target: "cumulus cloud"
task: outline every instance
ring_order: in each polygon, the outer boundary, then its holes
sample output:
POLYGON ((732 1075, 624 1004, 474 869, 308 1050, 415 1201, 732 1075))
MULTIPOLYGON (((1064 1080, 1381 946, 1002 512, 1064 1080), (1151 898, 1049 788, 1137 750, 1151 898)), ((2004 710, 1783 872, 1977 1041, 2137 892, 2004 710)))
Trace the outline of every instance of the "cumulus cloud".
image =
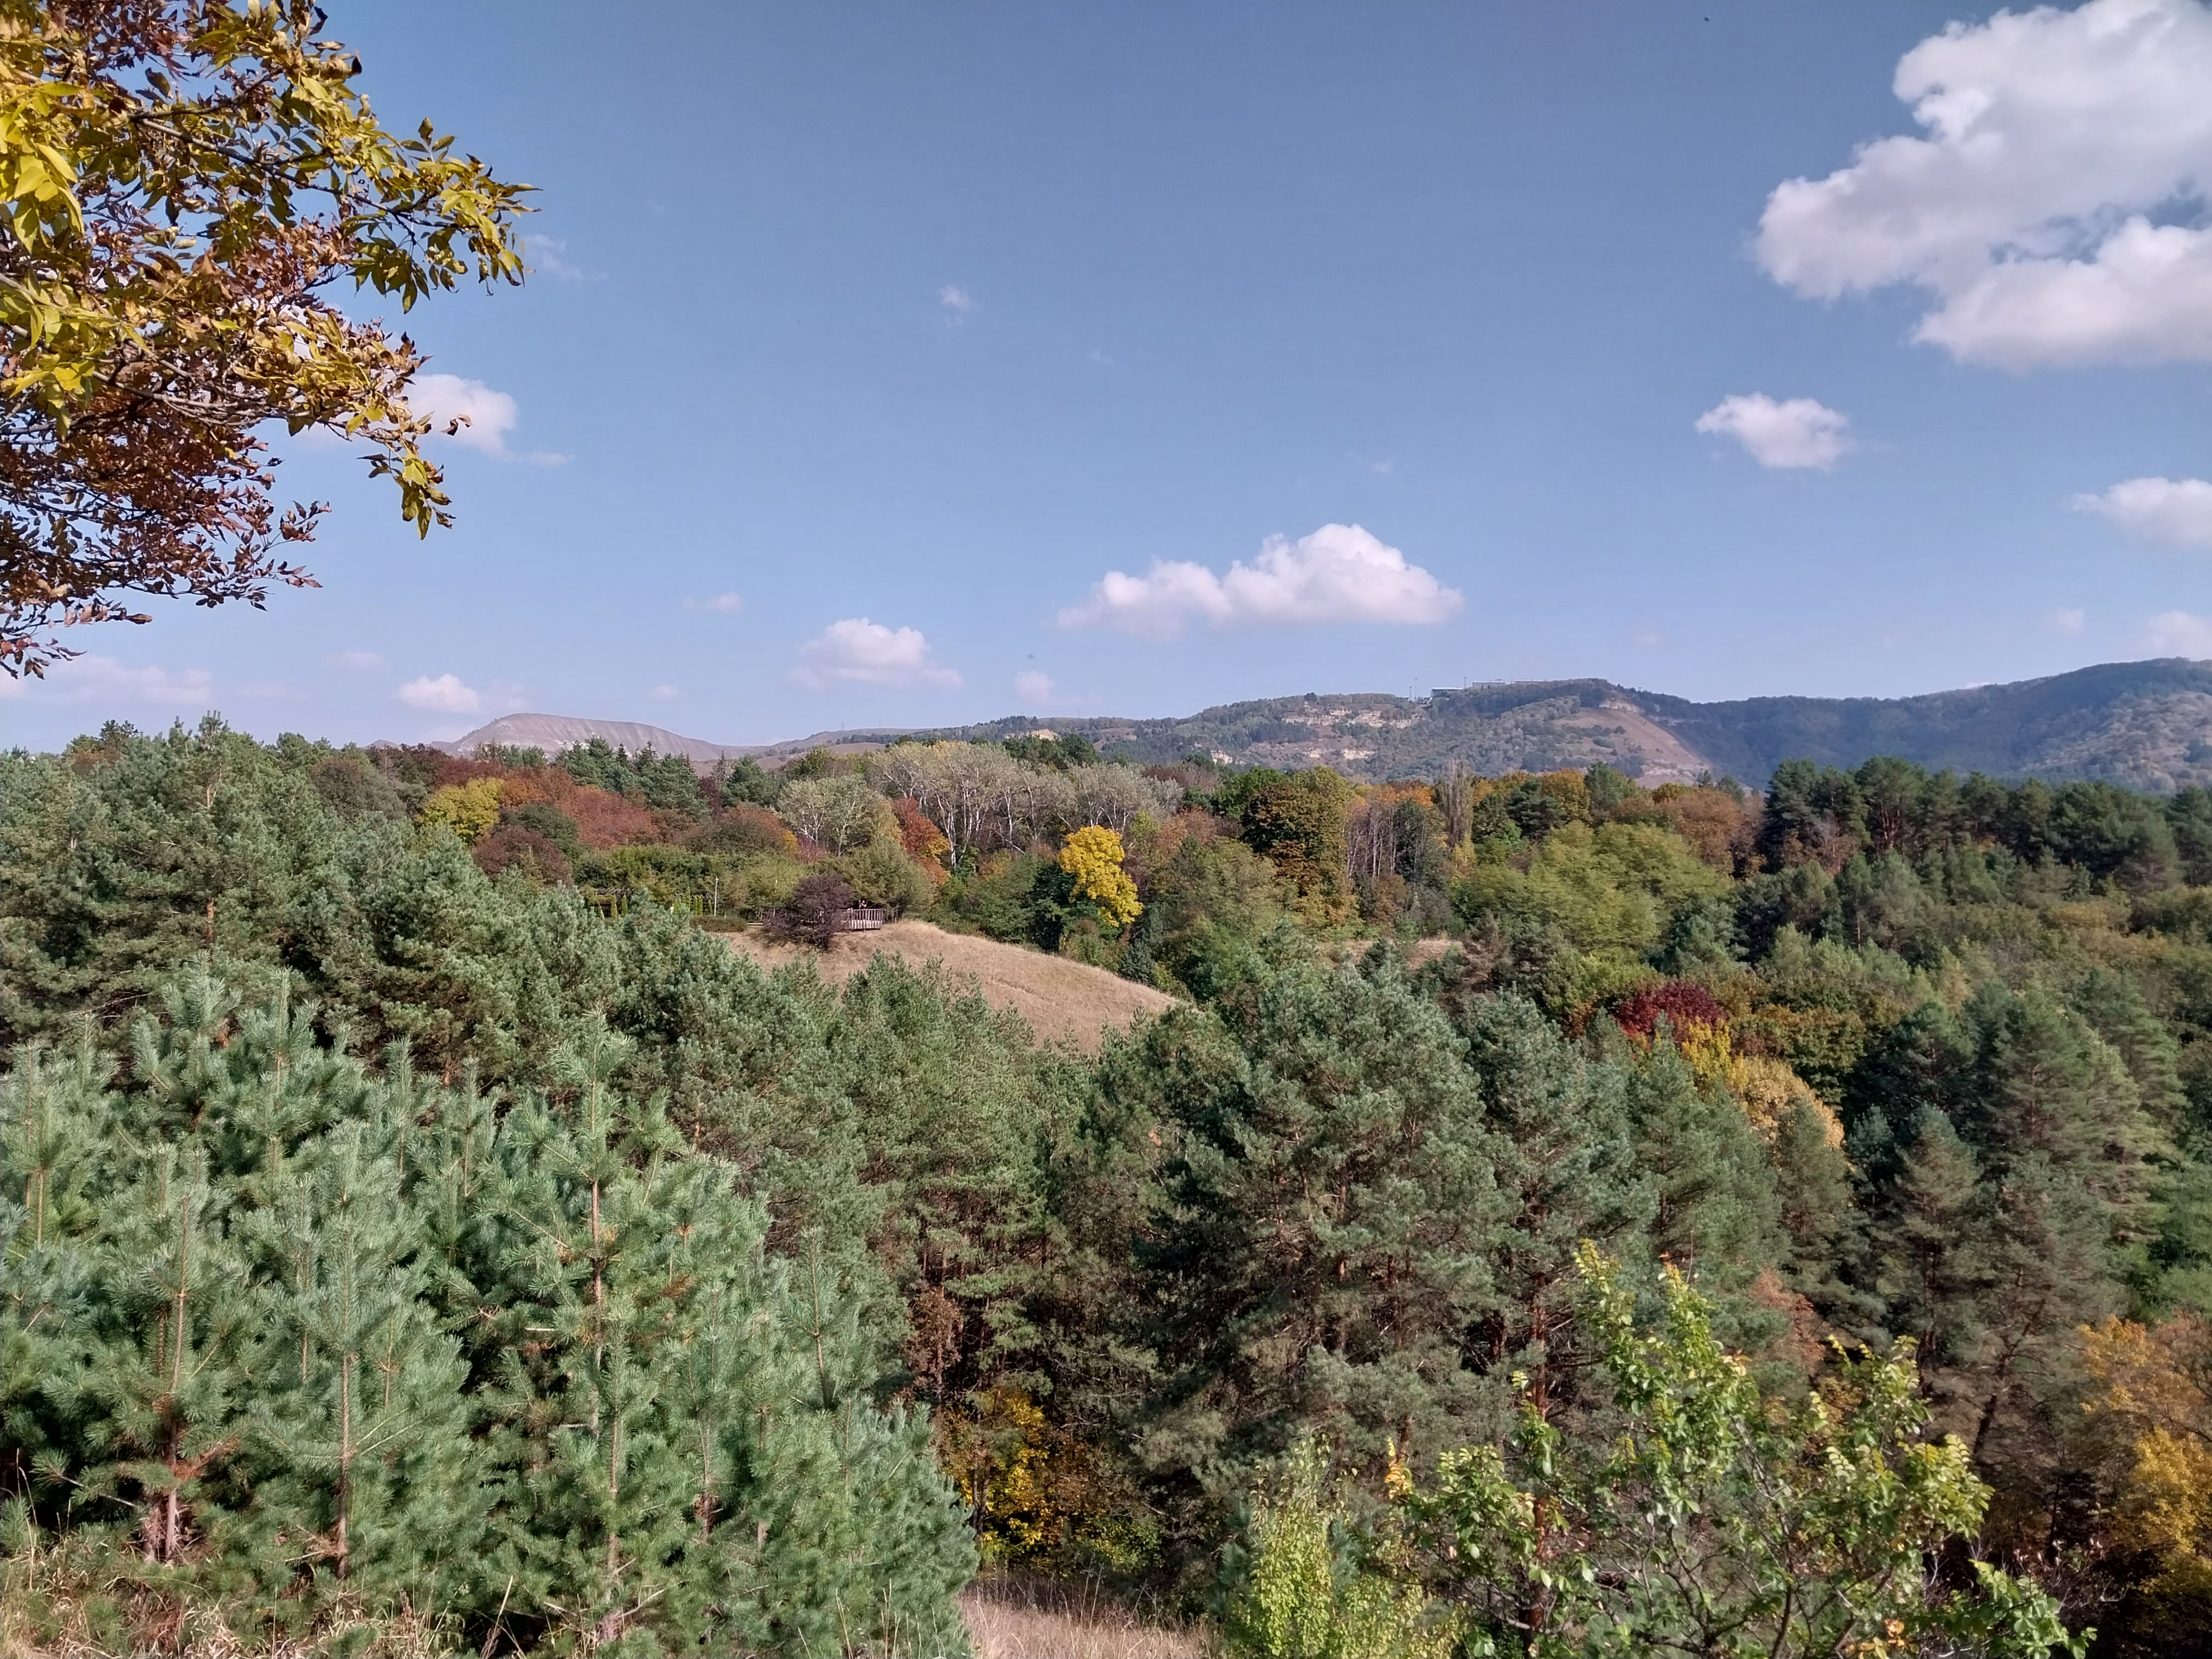
POLYGON ((799 648, 799 662, 792 677, 800 684, 819 690, 848 683, 901 686, 956 687, 963 684, 958 672, 933 662, 925 635, 909 626, 894 629, 862 617, 837 620, 799 648))
POLYGON ((2047 631, 2070 637, 2078 636, 2085 631, 2087 624, 2086 612, 2082 610, 2061 608, 2050 611, 2043 617, 2043 625, 2047 631))
POLYGON ((494 457, 508 457, 505 437, 519 421, 519 408, 513 396, 489 387, 484 382, 441 373, 416 375, 407 389, 409 407, 433 423, 434 435, 451 437, 453 441, 494 457), (447 434, 447 428, 456 422, 464 422, 447 434))
POLYGON ((417 375, 409 385, 406 395, 410 408, 432 422, 431 438, 454 441, 496 459, 525 459, 540 465, 558 465, 569 458, 558 453, 534 450, 520 454, 507 447, 507 437, 519 422, 519 405, 510 394, 493 389, 483 381, 437 373, 417 375))
POLYGON ((355 650, 331 653, 324 659, 328 665, 353 672, 366 672, 381 668, 386 665, 386 659, 373 651, 355 650))
POLYGON ((1462 610, 1464 597, 1357 525, 1329 524, 1294 542, 1279 536, 1269 538, 1250 565, 1237 560, 1222 575, 1194 562, 1156 561, 1142 577, 1110 570, 1084 602, 1059 613, 1062 628, 1105 626, 1146 637, 1173 638, 1195 620, 1218 629, 1252 625, 1312 625, 1346 623, 1425 624, 1443 623, 1462 610))
POLYGON ((158 665, 131 667, 104 655, 88 655, 55 665, 42 679, 0 678, 0 696, 23 696, 40 702, 59 704, 99 703, 179 708, 205 708, 215 694, 212 676, 202 668, 174 671, 158 665))
POLYGON ((2212 657, 2212 619, 2175 610, 2154 617, 2146 626, 2146 639, 2150 649, 2160 655, 2179 655, 2201 659, 2212 657))
POLYGON ((1771 469, 1832 468, 1854 446, 1846 435, 1847 416, 1806 397, 1779 401, 1762 393, 1731 395, 1698 417, 1694 426, 1698 432, 1735 438, 1759 465, 1771 469))
POLYGON ((976 305, 972 295, 963 287, 954 283, 940 287, 938 296, 940 305, 947 313, 957 315, 963 315, 975 312, 976 305))
POLYGON ((1926 136, 1887 137, 1860 146, 1851 164, 1821 179, 1792 179, 1773 190, 1763 214, 1755 250, 1765 270, 1799 294, 1828 299, 1899 283, 1920 286, 1934 298, 1915 336, 1964 360, 2017 369, 2051 365, 2212 361, 2212 226, 2205 222, 2212 163, 2212 6, 2201 0, 2091 0, 2073 10, 2002 11, 1982 25, 1953 24, 1904 55, 1893 82, 1926 136))
POLYGON ((733 591, 703 598, 685 598, 682 603, 684 609, 732 615, 742 610, 742 595, 733 591))
POLYGON ((2136 539, 2164 548, 2212 550, 2212 483, 2202 479, 2172 480, 2162 477, 2147 477, 2118 483, 2100 493, 2075 495, 2069 504, 2075 510, 2098 514, 2136 539))
POLYGON ((481 708, 481 694, 449 672, 438 677, 419 677, 398 687, 394 694, 398 701, 417 709, 453 713, 475 713, 481 708))
POLYGON ((1023 702, 1034 706, 1047 703, 1054 694, 1054 683, 1049 675, 1036 670, 1018 673, 1013 681, 1017 698, 1023 702))

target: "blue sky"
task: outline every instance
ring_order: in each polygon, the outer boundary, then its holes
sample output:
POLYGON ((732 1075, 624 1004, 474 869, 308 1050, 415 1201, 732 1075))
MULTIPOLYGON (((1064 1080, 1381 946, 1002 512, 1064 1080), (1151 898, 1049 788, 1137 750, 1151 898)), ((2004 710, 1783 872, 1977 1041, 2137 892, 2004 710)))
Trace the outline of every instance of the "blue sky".
POLYGON ((2025 17, 1940 3, 1636 0, 1568 6, 571 4, 329 0, 388 125, 431 118, 538 192, 526 287, 428 302, 406 325, 433 356, 434 403, 477 410, 473 444, 443 444, 459 526, 421 544, 343 451, 295 446, 283 483, 336 506, 310 561, 323 586, 275 595, 266 613, 158 606, 152 626, 85 631, 86 661, 0 701, 0 741, 48 746, 112 715, 153 726, 214 706, 246 729, 360 739, 453 735, 510 708, 642 720, 727 742, 1033 713, 1172 714, 1243 697, 1585 674, 1688 696, 1905 694, 2154 654, 2211 654, 2212 271, 2212 11, 2200 0, 2113 0, 2025 17))

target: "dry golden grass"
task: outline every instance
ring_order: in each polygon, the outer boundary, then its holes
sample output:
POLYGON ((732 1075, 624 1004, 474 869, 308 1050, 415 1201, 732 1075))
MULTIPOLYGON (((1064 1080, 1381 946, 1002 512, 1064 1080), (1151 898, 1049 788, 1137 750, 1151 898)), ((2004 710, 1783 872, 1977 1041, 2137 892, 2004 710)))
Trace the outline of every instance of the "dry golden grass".
MULTIPOLYGON (((0 1564, 0 1659, 119 1659, 120 1655, 158 1651, 183 1659, 311 1659, 337 1644, 367 1659, 462 1659, 468 1649, 455 1644, 458 1632, 418 1620, 386 1619, 350 1629, 342 1618, 303 1639, 240 1639, 214 1607, 180 1607, 165 1599, 132 1593, 84 1560, 58 1570, 51 1562, 0 1564)), ((960 1598, 977 1659, 1205 1659, 1209 1646, 1196 1630, 1145 1623, 1128 1609, 1066 1586, 993 1578, 975 1582, 960 1598)))
POLYGON ((972 1585, 962 1596, 962 1607, 971 1632, 976 1659, 1202 1659, 1209 1647, 1200 1632, 1190 1629, 1144 1623, 1126 1608, 1054 1586, 1027 1585, 987 1578, 972 1585))
POLYGON ((954 979, 973 979, 987 1000, 1015 1012, 1045 1041, 1069 1041, 1086 1052, 1096 1052, 1106 1034, 1174 1006, 1174 1000, 1164 993, 1086 964, 975 936, 951 933, 927 922, 902 919, 878 932, 841 935, 824 953, 803 945, 779 945, 753 929, 726 935, 731 945, 770 967, 811 957, 826 979, 836 983, 863 969, 879 952, 889 952, 918 966, 935 961, 954 979))

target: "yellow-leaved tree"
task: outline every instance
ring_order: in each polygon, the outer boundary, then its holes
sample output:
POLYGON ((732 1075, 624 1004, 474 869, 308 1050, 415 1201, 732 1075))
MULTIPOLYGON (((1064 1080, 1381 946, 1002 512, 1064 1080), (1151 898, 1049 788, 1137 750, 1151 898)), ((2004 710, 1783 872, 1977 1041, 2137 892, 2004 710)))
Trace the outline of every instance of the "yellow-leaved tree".
POLYGON ((420 817, 426 824, 443 823, 453 830, 465 843, 472 844, 498 825, 501 810, 501 781, 494 778, 477 778, 459 785, 449 785, 434 791, 426 801, 420 817))
POLYGON ((2117 1318, 2083 1331, 2083 1361, 2094 1387, 2085 1406, 2093 1430, 2102 1441, 2113 1515, 2112 1542, 2143 1562, 2142 1586, 2112 1622, 2124 1632, 2123 1651, 2174 1651, 2185 1636, 2212 1626, 2212 1322, 2190 1312, 2148 1326, 2117 1318))
POLYGON ((1127 926, 1143 912, 1134 884, 1124 868, 1125 848, 1119 835, 1109 828, 1088 824, 1072 832, 1058 856, 1060 867, 1074 878, 1074 894, 1096 904, 1103 915, 1116 927, 1127 926))

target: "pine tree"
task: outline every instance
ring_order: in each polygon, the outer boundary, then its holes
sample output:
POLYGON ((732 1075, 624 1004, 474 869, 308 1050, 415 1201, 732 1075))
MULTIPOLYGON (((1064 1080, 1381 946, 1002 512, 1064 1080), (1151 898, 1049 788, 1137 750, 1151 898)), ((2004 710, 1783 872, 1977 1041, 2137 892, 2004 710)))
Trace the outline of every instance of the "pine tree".
POLYGON ((1915 1340, 1924 1384, 1939 1401, 1959 1395, 1965 1372, 1982 1358, 1986 1338, 1981 1301, 1995 1277, 1979 1163, 1942 1112, 1924 1107, 1900 1139, 1894 1173, 1871 1198, 1870 1237, 1875 1257, 1875 1287, 1887 1304, 1889 1328, 1915 1340))
POLYGON ((1486 1393, 1462 1345, 1491 1304, 1490 1261, 1502 1208, 1492 1174, 1495 1149, 1457 1034, 1385 963, 1375 974, 1285 969, 1220 1020, 1206 1014, 1180 1023, 1152 1050, 1152 1104, 1165 1133, 1158 1206, 1138 1245, 1143 1337, 1160 1370, 1141 1422, 1140 1456, 1163 1477, 1171 1522, 1194 1548, 1220 1523, 1219 1507, 1254 1468, 1310 1430, 1334 1442, 1340 1459, 1379 1474, 1388 1440, 1418 1448, 1445 1444, 1486 1393))
POLYGON ((258 1328, 258 1308, 222 1231, 223 1195, 211 1187, 203 1148, 163 1146, 121 1200, 105 1240, 100 1263, 102 1317, 81 1386, 104 1419, 94 1439, 103 1455, 80 1488, 88 1496, 122 1503, 137 1514, 138 1546, 147 1563, 170 1569, 182 1565, 188 1547, 222 1531, 218 1483, 240 1447, 246 1404, 240 1356, 258 1328))
MULTIPOLYGON (((1496 1384, 1522 1374, 1539 1410, 1572 1404, 1589 1339, 1574 1323, 1575 1249, 1585 1238, 1603 1241, 1609 1249, 1640 1251, 1657 1211, 1657 1185, 1637 1164, 1622 1074, 1617 1066, 1594 1062, 1523 998, 1507 994, 1472 1003, 1462 1020, 1496 1147, 1496 1180, 1504 1204, 1504 1228, 1492 1252, 1492 1306, 1479 1328, 1484 1342, 1479 1362, 1496 1384)), ((1501 1394, 1492 1407, 1502 1414, 1509 1407, 1501 1394)))
POLYGON ((1658 1041, 1627 1067, 1626 1104, 1635 1138, 1637 1169, 1654 1183, 1655 1204, 1650 1243, 1656 1255, 1725 1289, 1741 1289, 1782 1257, 1784 1249, 1774 1175, 1764 1146, 1738 1104, 1723 1091, 1700 1090, 1688 1064, 1671 1041, 1658 1041))
POLYGON ((308 1143, 292 1162, 269 1218, 281 1220, 281 1256, 264 1282, 265 1333, 252 1420, 275 1466, 255 1492, 258 1524, 283 1531, 326 1596, 341 1594, 374 1607, 408 1600, 429 1607, 455 1606, 474 1585, 473 1557, 484 1520, 457 1340, 442 1331, 423 1293, 427 1253, 421 1218, 403 1190, 394 1124, 343 1123, 308 1143))
POLYGON ((878 1297, 856 1294, 852 1267, 811 1253, 804 1286, 763 1247, 767 1224, 726 1163, 684 1148, 655 1097, 639 1101, 619 1086, 631 1045, 595 1024, 547 1063, 567 1097, 526 1099, 497 1121, 491 1097, 425 1081, 399 1044, 380 1078, 315 1039, 315 1012, 280 989, 258 1006, 203 967, 155 999, 161 1016, 137 1022, 125 1085, 103 1093, 113 1055, 87 1048, 72 1066, 19 1052, 1 1083, 0 1212, 9 1267, 0 1307, 0 1462, 15 1499, 9 1523, 72 1530, 130 1557, 112 1565, 153 1619, 220 1620, 240 1641, 354 1640, 362 1623, 402 1612, 456 1621, 471 1646, 588 1641, 609 1651, 959 1652, 955 1594, 975 1559, 952 1492, 930 1458, 927 1419, 879 1410, 872 1395, 891 1358, 878 1297))
POLYGON ((1855 1286, 1863 1276, 1864 1221, 1857 1208, 1850 1159, 1830 1138, 1832 1122, 1801 1097, 1778 1118, 1771 1149, 1785 1253, 1780 1267, 1785 1282, 1827 1322, 1850 1330, 1861 1330, 1880 1310, 1879 1301, 1855 1286))
POLYGON ((2136 1085, 2142 1109, 2166 1136, 2176 1136, 2184 1131, 2189 1102, 2179 1074, 2179 1046, 2170 1029, 2152 1012, 2134 979, 2101 968, 2092 970, 2071 1000, 2072 1006, 2120 1056, 2136 1085))

